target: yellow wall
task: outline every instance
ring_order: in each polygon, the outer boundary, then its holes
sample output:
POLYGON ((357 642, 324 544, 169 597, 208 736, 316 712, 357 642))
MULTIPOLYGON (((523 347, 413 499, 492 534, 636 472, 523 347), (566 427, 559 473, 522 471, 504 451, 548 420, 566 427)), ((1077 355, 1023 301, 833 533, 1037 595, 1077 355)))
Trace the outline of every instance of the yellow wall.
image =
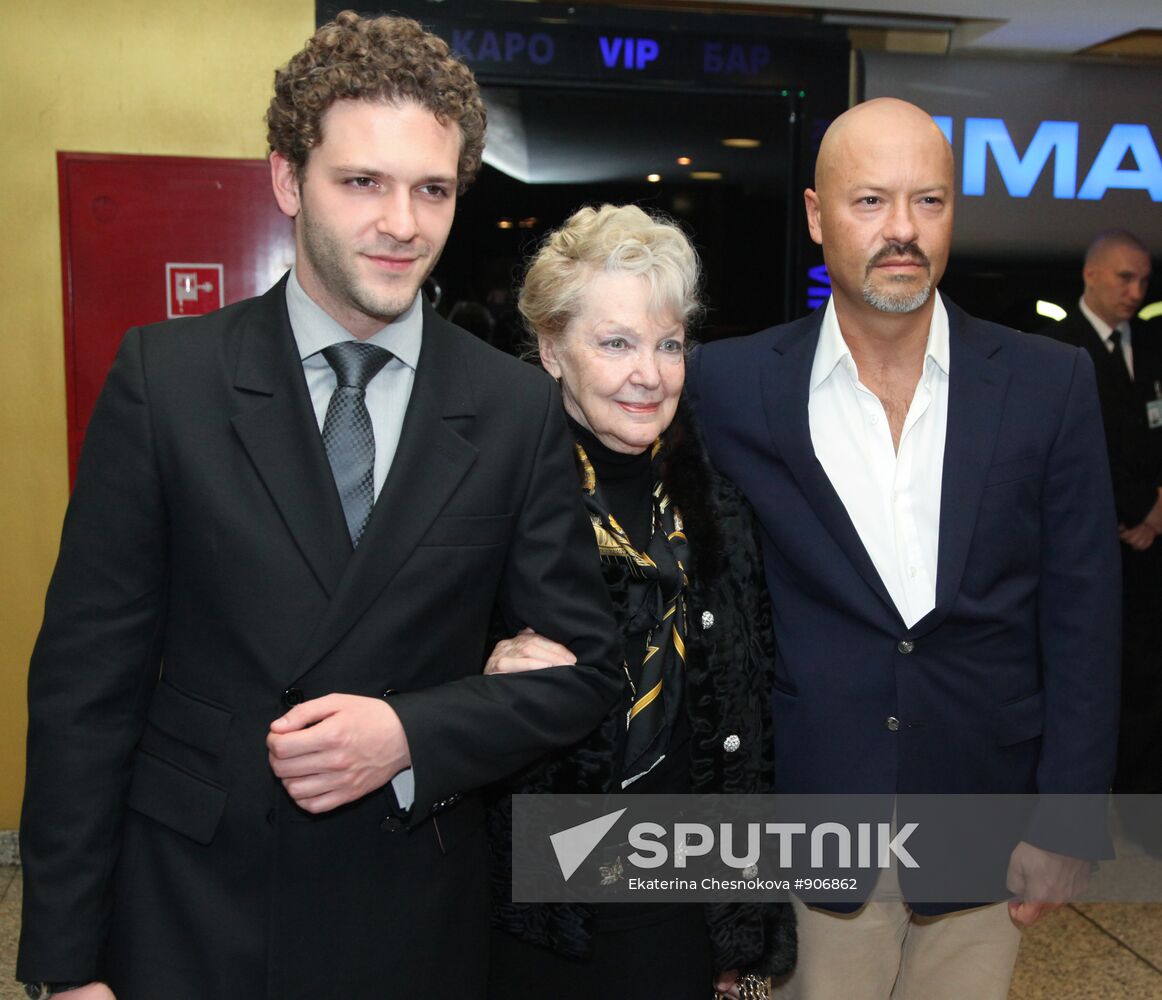
POLYGON ((67 499, 66 411, 56 161, 57 150, 260 158, 265 154, 263 117, 275 69, 300 47, 315 26, 312 0, 50 0, 7 4, 0 30, 0 298, 3 329, 0 339, 4 391, 0 393, 0 737, 0 830, 16 827, 23 786, 26 672, 67 499))

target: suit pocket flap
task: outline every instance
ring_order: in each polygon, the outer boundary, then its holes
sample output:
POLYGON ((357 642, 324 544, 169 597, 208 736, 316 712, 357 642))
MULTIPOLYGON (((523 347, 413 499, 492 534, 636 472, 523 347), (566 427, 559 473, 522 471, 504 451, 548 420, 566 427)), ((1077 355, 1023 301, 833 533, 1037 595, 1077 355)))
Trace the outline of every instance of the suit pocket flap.
POLYGON ((435 520, 420 544, 424 546, 455 546, 460 547, 502 544, 508 540, 514 518, 511 514, 482 516, 442 516, 435 520))
POLYGON ((166 734, 190 746, 216 756, 220 755, 225 743, 232 715, 228 710, 185 693, 162 678, 154 693, 148 715, 148 722, 166 734))
POLYGON ((1042 469, 1042 461, 1038 455, 1026 455, 1012 459, 995 463, 989 467, 986 475, 985 486, 989 487, 1030 477, 1040 474, 1042 469))
POLYGON ((223 812, 227 796, 227 790, 146 752, 139 751, 135 759, 133 776, 128 798, 128 805, 138 812, 204 845, 211 842, 223 812))
POLYGON ((997 715, 997 745, 1002 746, 1012 745, 1042 736, 1045 696, 1042 690, 1018 701, 1001 706, 997 715))

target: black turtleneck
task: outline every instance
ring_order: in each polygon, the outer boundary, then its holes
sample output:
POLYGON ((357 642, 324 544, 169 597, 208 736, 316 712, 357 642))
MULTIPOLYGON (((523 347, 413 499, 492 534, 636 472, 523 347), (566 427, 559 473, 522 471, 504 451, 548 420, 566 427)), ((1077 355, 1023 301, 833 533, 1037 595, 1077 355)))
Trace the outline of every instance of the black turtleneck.
POLYGON ((653 481, 649 448, 638 454, 628 454, 615 451, 603 444, 594 434, 571 417, 567 417, 571 432, 587 454, 595 472, 601 497, 613 515, 628 535, 634 547, 641 551, 648 547, 652 528, 652 497, 653 481))
MULTIPOLYGON (((594 469, 600 497, 639 551, 648 548, 653 528, 653 509, 652 494, 654 483, 650 447, 639 454, 627 454, 610 450, 589 430, 567 415, 570 431, 585 451, 594 469)), ((685 710, 679 712, 670 737, 670 745, 665 758, 648 773, 630 786, 627 791, 641 794, 686 793, 690 791, 690 730, 685 710)), ((659 903, 614 904, 594 907, 597 932, 617 931, 655 923, 671 912, 673 904, 659 903)), ((646 633, 625 636, 624 653, 627 667, 635 684, 639 684, 646 650, 646 633)))
MULTIPOLYGON (((568 416, 571 431, 586 453, 594 469, 600 496, 639 552, 648 548, 653 527, 652 493, 654 485, 650 448, 639 454, 628 454, 612 451, 589 430, 568 416)), ((647 775, 630 786, 628 790, 636 793, 689 792, 689 727, 685 711, 680 711, 672 733, 666 758, 647 775)), ((638 683, 646 650, 646 633, 625 636, 624 654, 631 677, 638 683)))

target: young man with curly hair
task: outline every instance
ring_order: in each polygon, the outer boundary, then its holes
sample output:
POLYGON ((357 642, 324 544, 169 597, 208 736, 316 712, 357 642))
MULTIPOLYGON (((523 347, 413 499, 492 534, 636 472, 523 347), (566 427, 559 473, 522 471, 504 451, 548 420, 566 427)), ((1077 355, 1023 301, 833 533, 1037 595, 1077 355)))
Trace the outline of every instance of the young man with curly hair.
POLYGON ((21 832, 26 897, 18 972, 32 996, 66 995, 72 1000, 371 998, 415 991, 482 996, 486 968, 487 880, 480 787, 593 729, 618 693, 612 619, 575 486, 560 399, 550 379, 438 318, 419 291, 447 240, 456 200, 479 168, 486 116, 473 78, 442 42, 409 20, 340 14, 279 72, 268 116, 273 195, 296 229, 296 267, 265 295, 208 315, 129 331, 91 422, 31 669, 27 792, 21 832), (577 664, 502 677, 481 674, 486 632, 495 611, 515 630, 529 627, 567 643, 577 664))

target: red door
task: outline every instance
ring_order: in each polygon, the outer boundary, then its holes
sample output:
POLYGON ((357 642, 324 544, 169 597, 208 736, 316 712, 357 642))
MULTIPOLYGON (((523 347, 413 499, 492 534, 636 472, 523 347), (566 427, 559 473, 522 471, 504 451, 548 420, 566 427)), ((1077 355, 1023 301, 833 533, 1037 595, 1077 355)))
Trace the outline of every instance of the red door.
POLYGON ((89 416, 126 328, 177 316, 196 315, 265 291, 294 261, 293 225, 278 209, 272 194, 267 161, 67 153, 58 153, 70 476, 71 481, 89 416))

